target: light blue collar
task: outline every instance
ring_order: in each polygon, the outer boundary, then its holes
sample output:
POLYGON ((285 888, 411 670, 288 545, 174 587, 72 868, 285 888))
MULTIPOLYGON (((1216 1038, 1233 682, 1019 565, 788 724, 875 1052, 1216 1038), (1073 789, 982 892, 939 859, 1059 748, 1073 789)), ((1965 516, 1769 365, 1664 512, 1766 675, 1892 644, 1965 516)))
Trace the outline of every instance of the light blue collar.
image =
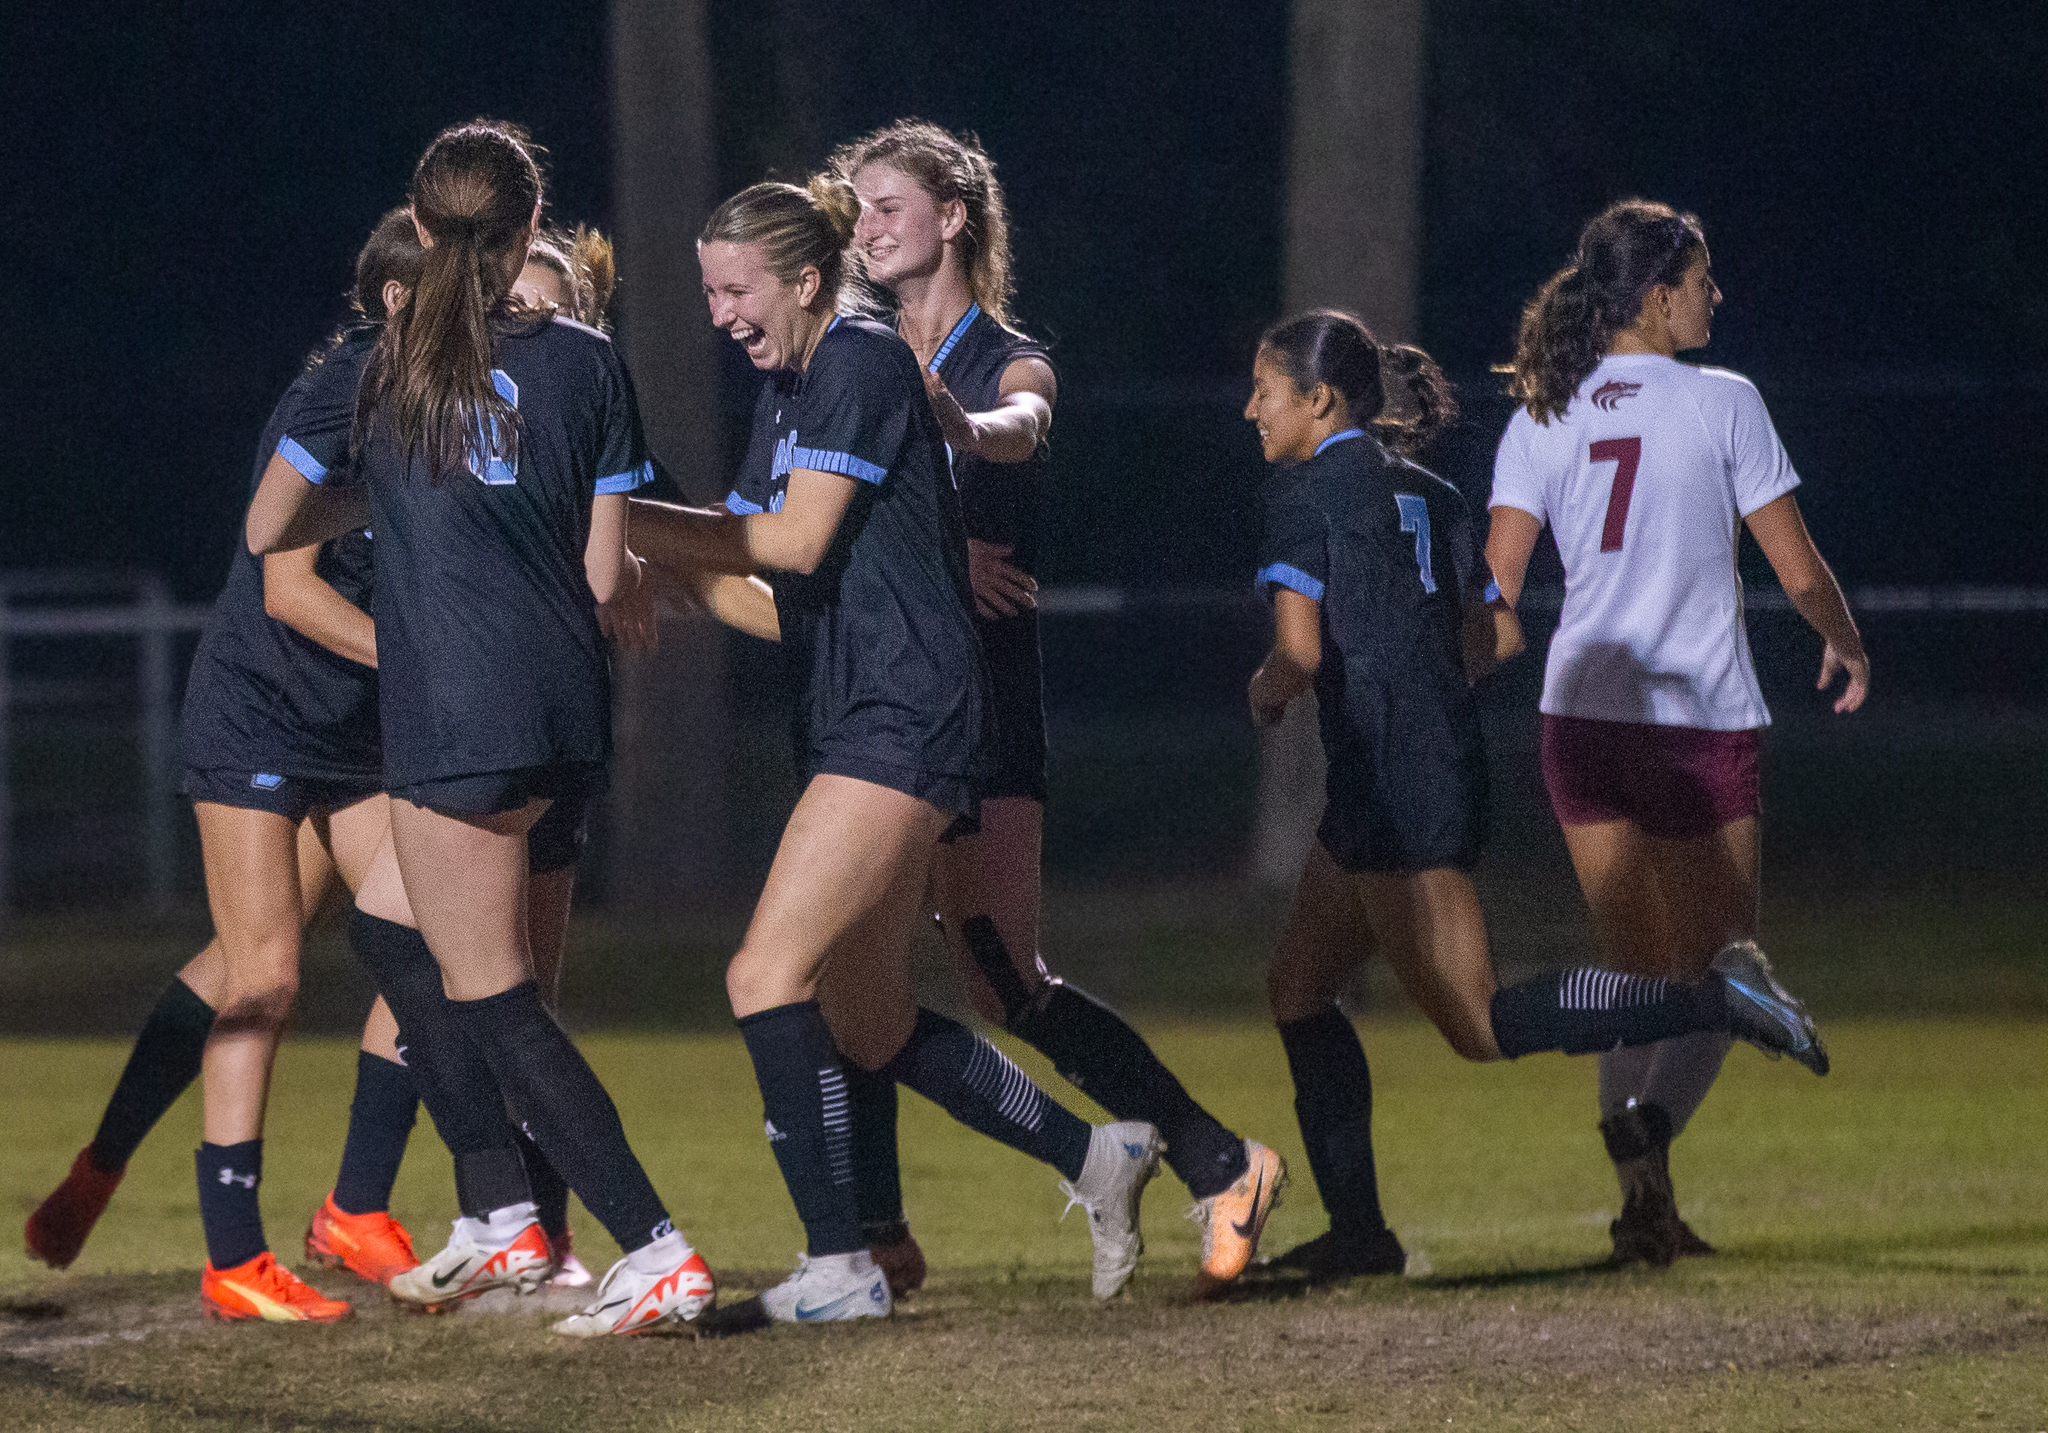
POLYGON ((1353 427, 1333 433, 1319 443, 1312 456, 1320 456, 1323 451, 1335 444, 1352 439, 1362 438, 1366 436, 1364 429, 1353 427))
POLYGON ((982 311, 977 303, 971 303, 970 307, 952 329, 927 366, 929 372, 937 374, 948 357, 982 311))

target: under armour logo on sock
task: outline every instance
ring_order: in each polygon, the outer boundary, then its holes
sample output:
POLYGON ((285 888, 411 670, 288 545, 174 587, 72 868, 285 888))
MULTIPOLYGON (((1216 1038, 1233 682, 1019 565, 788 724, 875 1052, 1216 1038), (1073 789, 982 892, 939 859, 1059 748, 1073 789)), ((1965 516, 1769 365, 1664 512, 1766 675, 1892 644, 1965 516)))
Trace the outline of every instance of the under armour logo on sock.
POLYGON ((393 1047, 398 1058, 398 1063, 402 1066, 406 1065, 405 1054, 408 1047, 404 1045, 400 1044, 393 1047))
POLYGON ((258 1178, 257 1174, 237 1175, 228 1167, 222 1167, 219 1171, 219 1182, 224 1185, 241 1184, 245 1189, 252 1190, 257 1186, 258 1178))

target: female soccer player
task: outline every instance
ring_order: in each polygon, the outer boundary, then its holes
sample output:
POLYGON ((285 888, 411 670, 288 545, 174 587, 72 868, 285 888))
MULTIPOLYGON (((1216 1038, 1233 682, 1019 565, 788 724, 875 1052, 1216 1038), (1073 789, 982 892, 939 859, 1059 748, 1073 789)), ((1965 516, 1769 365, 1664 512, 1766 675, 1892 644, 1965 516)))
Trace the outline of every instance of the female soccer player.
MULTIPOLYGON (((1759 756, 1769 716, 1758 689, 1745 633, 1735 550, 1746 525, 1798 611, 1824 639, 1818 688, 1846 676, 1836 712, 1856 711, 1868 694, 1869 661, 1837 583, 1809 537, 1792 491, 1799 482, 1756 389, 1739 374, 1677 363, 1675 353, 1706 345, 1719 292, 1697 218, 1636 199, 1612 206, 1584 227, 1573 262, 1544 284, 1522 315, 1510 391, 1520 403, 1497 454, 1487 555, 1508 603, 1518 600, 1532 547, 1546 523, 1555 535, 1567 577, 1565 605, 1549 652, 1543 698, 1542 772, 1597 930, 1620 967, 1647 975, 1686 977, 1728 943, 1755 936, 1759 902, 1759 756)), ((1602 1130, 1622 1184, 1623 1214, 1612 1226, 1616 1260, 1667 1264, 1680 1254, 1712 1252, 1679 1218, 1668 1175, 1668 1147, 1712 1085, 1728 1046, 1724 1037, 1706 1035, 1602 1056, 1602 1130)))
MULTIPOLYGON (((439 968, 452 1015, 552 1163, 624 1249, 588 1310, 555 1326, 568 1335, 625 1333, 695 1316, 713 1297, 710 1273, 676 1229, 629 1147, 611 1099, 549 1013, 535 981, 524 918, 527 834, 552 802, 592 791, 609 756, 609 682, 596 608, 640 575, 625 545, 625 494, 651 475, 631 386, 608 339, 576 324, 524 315, 507 303, 538 226, 542 184, 530 151, 511 127, 479 121, 440 133, 417 164, 410 199, 425 255, 418 285, 388 324, 364 370, 354 423, 361 485, 323 488, 289 467, 270 467, 251 507, 247 536, 252 551, 288 547, 372 512, 379 545, 378 615, 385 781, 391 798, 391 834, 358 895, 358 910, 377 918, 402 896, 439 968)), ((528 1284, 547 1256, 516 1145, 508 1140, 496 1159, 471 1159, 455 1240, 416 1274, 392 1280, 393 1293, 422 1303, 460 1277, 470 1293, 485 1286, 473 1264, 506 1283, 528 1284)))
MULTIPOLYGON (((938 846, 931 879, 944 931, 965 989, 981 1014, 1025 1040, 1117 1118, 1152 1122, 1166 1140, 1165 1159, 1189 1187, 1204 1234, 1202 1287, 1226 1283, 1243 1271, 1286 1176, 1277 1153, 1233 1134, 1193 1100, 1137 1033, 1116 1012, 1048 972, 1038 948, 1041 844, 1047 785, 1035 569, 1039 510, 1058 383, 1045 349, 1010 326, 1010 247, 1005 199, 991 160, 976 142, 914 119, 890 125, 838 150, 831 167, 854 186, 862 205, 855 241, 867 278, 889 292, 947 443, 966 524, 976 625, 991 677, 993 740, 978 829, 938 846)), ((904 1222, 896 1164, 894 1084, 853 1075, 856 1177, 871 1245, 900 1295, 921 1280, 923 1260, 904 1222)))
POLYGON ((1137 1201, 1157 1162, 1158 1131, 1139 1122, 1090 1127, 1051 1101, 996 1049, 960 1025, 914 1004, 908 982, 908 942, 922 906, 933 846, 957 819, 974 814, 987 682, 970 615, 965 532, 940 433, 911 352, 888 327, 837 311, 860 201, 844 180, 820 175, 807 188, 758 183, 722 203, 703 229, 698 250, 711 317, 770 378, 759 396, 752 440, 724 514, 635 504, 635 547, 713 570, 772 573, 784 655, 798 691, 793 733, 805 784, 726 984, 762 1089, 771 1143, 806 1230, 808 1250, 791 1279, 762 1295, 769 1317, 794 1322, 888 1314, 890 1288, 869 1254, 853 1191, 845 1055, 863 1068, 909 1085, 970 1126, 1058 1167, 1089 1214, 1096 1247, 1096 1292, 1106 1298, 1126 1281, 1137 1256, 1137 1201), (829 1031, 817 997, 821 978, 833 985, 835 1028, 829 1031))
POLYGON ((1329 1231, 1271 1262, 1318 1279, 1401 1271, 1405 1256, 1380 1213, 1370 1140, 1370 1079, 1363 1048, 1335 998, 1375 946, 1459 1055, 1481 1061, 1551 1050, 1585 1054, 1702 1030, 1732 1033, 1826 1071, 1816 1034, 1803 1009, 1773 986, 1753 945, 1706 951, 1688 971, 1663 977, 1581 968, 1496 988, 1484 920, 1470 876, 1483 839, 1486 770, 1471 682, 1521 645, 1511 608, 1491 591, 1470 514, 1456 489, 1402 457, 1454 417, 1452 398, 1436 365, 1417 348, 1383 349, 1355 316, 1323 309, 1278 323, 1261 338, 1245 417, 1257 425, 1265 458, 1281 467, 1269 486, 1258 581, 1274 595, 1275 644, 1249 685, 1253 720, 1269 726, 1313 683, 1328 771, 1326 809, 1269 971, 1269 996, 1296 1087, 1296 1106, 1312 1171, 1332 1222, 1329 1231), (1392 417, 1386 390, 1396 385, 1408 420, 1392 417))
MULTIPOLYGON (((214 1017, 203 1048, 205 1138, 196 1161, 209 1258, 201 1280, 204 1307, 217 1317, 329 1321, 349 1313, 347 1303, 325 1299, 277 1264, 267 1250, 258 1204, 264 1111, 277 1040, 296 994, 300 936, 332 866, 352 888, 360 882, 381 839, 385 808, 378 765, 374 632, 362 606, 370 580, 369 537, 357 530, 326 544, 259 558, 240 552, 194 660, 183 716, 184 792, 194 800, 217 939, 215 971, 187 968, 211 988, 214 1017), (329 859, 302 863, 304 822, 329 859)), ((404 1142, 415 1100, 385 1013, 366 1031, 349 1152, 377 1166, 373 1194, 351 1227, 368 1242, 364 1261, 401 1268, 412 1261, 409 1240, 382 1209, 404 1142)), ((356 380, 372 339, 363 331, 346 336, 295 382, 272 416, 259 449, 258 465, 297 464, 323 472, 345 460, 356 380)), ((419 254, 388 215, 359 261, 357 302, 367 312, 381 312, 386 286, 410 283, 419 254)), ((174 1098, 177 1070, 164 1060, 154 1090, 174 1098)), ((338 1193, 358 1192, 346 1162, 338 1193)), ((188 1030, 207 1023, 183 1001, 188 1030)), ((130 1124, 136 1142, 148 1125, 130 1124)))

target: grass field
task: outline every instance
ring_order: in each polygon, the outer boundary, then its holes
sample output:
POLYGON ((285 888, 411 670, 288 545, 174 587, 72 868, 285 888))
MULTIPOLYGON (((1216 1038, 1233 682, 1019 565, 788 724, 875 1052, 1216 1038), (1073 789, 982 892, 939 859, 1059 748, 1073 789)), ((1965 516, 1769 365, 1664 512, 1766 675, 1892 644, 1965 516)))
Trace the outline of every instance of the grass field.
MULTIPOLYGON (((407 1319, 359 1285, 357 1319, 337 1328, 214 1326, 197 1317, 199 1241, 190 1163, 198 1110, 189 1096, 143 1151, 79 1265, 57 1276, 0 1246, 0 1426, 11 1429, 1120 1428, 2048 1428, 2047 1024, 1980 1020, 1855 1019, 1831 1026, 1836 1071, 1824 1081, 1741 1048, 1673 1159, 1685 1214, 1722 1252, 1663 1273, 1600 1270, 1615 1194, 1590 1116, 1592 1065, 1545 1056, 1505 1068, 1462 1065, 1425 1026, 1396 1018, 1367 1024, 1388 1216, 1416 1257, 1409 1277, 1197 1308, 1183 1302, 1197 1231, 1178 1218, 1186 1192, 1164 1175, 1147 1198, 1148 1253, 1130 1295, 1103 1309, 1088 1301, 1086 1231, 1060 1213, 1053 1175, 907 1099, 902 1128, 909 1210, 935 1274, 889 1325, 563 1346, 538 1310, 407 1319)), ((760 1132, 748 1062, 736 1037, 710 1034, 601 1034, 583 1042, 619 1102, 639 1153, 731 1297, 787 1270, 801 1237, 760 1132)), ((14 1039, 0 1064, 7 1156, 0 1206, 21 1218, 76 1152, 125 1053, 117 1041, 14 1039)), ((1281 1147, 1298 1176, 1268 1235, 1275 1248, 1319 1230, 1321 1216, 1299 1149, 1279 1043, 1249 1022, 1153 1024, 1159 1050, 1226 1120, 1281 1147)), ((275 1248, 294 1252, 305 1217, 331 1183, 353 1061, 347 1041, 301 1037, 281 1055, 263 1195, 275 1248)), ((394 1204, 426 1244, 453 1210, 445 1154, 422 1128, 394 1204)), ((578 1241, 599 1262, 609 1243, 584 1219, 578 1241)))

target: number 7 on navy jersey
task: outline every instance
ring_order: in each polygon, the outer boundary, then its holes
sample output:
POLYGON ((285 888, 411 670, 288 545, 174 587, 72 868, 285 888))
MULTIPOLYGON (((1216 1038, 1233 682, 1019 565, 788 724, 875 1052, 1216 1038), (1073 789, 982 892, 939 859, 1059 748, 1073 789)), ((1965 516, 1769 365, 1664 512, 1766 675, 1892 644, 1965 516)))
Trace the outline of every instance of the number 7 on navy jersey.
POLYGON ((1431 526, 1426 499, 1419 495, 1396 493, 1395 499, 1400 516, 1400 530, 1415 536, 1415 555, 1425 593, 1434 594, 1437 590, 1433 577, 1431 553, 1431 526))
POLYGON ((1613 461, 1616 466, 1605 516, 1600 547, 1601 552, 1619 551, 1622 547, 1628 511, 1641 457, 1642 441, 1639 436, 1600 440, 1589 445, 1589 459, 1594 463, 1613 461))

